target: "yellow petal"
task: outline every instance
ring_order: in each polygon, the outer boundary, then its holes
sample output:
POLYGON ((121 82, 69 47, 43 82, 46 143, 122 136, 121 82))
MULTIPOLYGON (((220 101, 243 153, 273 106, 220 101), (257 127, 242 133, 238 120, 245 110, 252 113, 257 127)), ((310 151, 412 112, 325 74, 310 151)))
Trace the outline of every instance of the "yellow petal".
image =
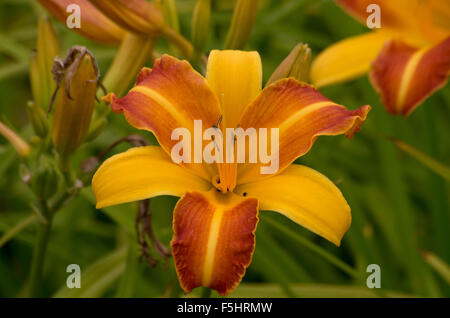
POLYGON ((375 60, 378 54, 387 40, 389 40, 389 34, 381 31, 377 31, 349 38, 339 42, 329 47, 317 56, 312 65, 311 70, 311 81, 316 87, 320 87, 349 80, 356 78, 368 72, 371 66, 371 62, 375 60))
POLYGON ((144 147, 133 148, 123 153, 114 156, 105 161, 99 168, 95 174, 92 181, 92 187, 97 200, 97 208, 105 207, 122 203, 140 200, 160 195, 166 195, 181 196, 188 191, 196 190, 201 191, 205 191, 211 188, 210 183, 201 178, 196 176, 180 166, 173 163, 168 155, 159 146, 148 146, 144 147))
POLYGON ((348 229, 351 223, 351 217, 350 208, 339 189, 326 177, 318 172, 308 167, 294 164, 289 167, 279 175, 261 181, 238 186, 235 191, 236 193, 250 197, 258 198, 260 210, 269 210, 278 212, 282 214, 313 232, 325 238, 339 247, 342 238, 348 229))
POLYGON ((217 96, 221 104, 223 117, 222 122, 224 127, 235 128, 244 109, 248 104, 254 100, 261 90, 262 84, 262 68, 260 56, 257 52, 249 52, 230 50, 221 51, 215 50, 210 53, 208 61, 207 72, 207 80, 210 86, 217 96))

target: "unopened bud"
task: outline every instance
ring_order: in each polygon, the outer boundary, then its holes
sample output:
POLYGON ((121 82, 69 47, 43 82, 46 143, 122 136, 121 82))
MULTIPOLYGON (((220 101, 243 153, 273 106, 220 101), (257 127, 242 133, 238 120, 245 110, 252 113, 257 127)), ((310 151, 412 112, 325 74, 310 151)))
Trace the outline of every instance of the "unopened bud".
POLYGON ((230 28, 226 40, 225 49, 242 50, 245 46, 250 36, 256 17, 258 9, 258 0, 237 0, 233 14, 230 28))
POLYGON ((156 8, 153 4, 148 2, 145 0, 89 0, 100 10, 114 21, 127 30, 137 33, 142 33, 150 35, 157 35, 167 26, 164 19, 162 12, 156 8))
POLYGON ((117 0, 113 1, 109 0, 90 0, 94 5, 104 13, 124 28, 135 33, 153 36, 163 35, 172 43, 178 47, 188 59, 192 55, 193 51, 192 45, 179 33, 168 25, 165 21, 163 13, 151 3, 144 0, 117 0))
POLYGON ((37 136, 44 138, 47 136, 49 126, 48 123, 44 110, 35 103, 30 101, 27 105, 27 109, 30 121, 32 125, 33 129, 37 136))
POLYGON ((59 54, 59 44, 55 32, 49 19, 45 17, 39 20, 37 42, 37 49, 36 53, 32 58, 30 68, 30 80, 34 101, 37 105, 37 107, 44 108, 48 107, 51 97, 55 87, 51 72, 54 58, 59 54))
MULTIPOLYGON (((120 43, 126 32, 106 16, 92 4, 87 0, 38 0, 49 12, 65 25, 73 30, 90 39, 99 43, 109 45, 120 43), (71 11, 71 7, 79 9, 71 11)), ((112 3, 117 1, 108 1, 112 3)))
POLYGON ((9 128, 1 122, 0 123, 0 135, 3 135, 11 144, 15 149, 19 155, 20 156, 24 157, 28 155, 30 153, 31 149, 29 145, 17 134, 11 129, 9 128))
MULTIPOLYGON (((148 60, 156 42, 156 38, 149 37, 141 34, 127 33, 116 55, 112 64, 103 79, 103 84, 108 91, 114 92, 119 96, 123 95, 136 78, 136 75, 148 60)), ((104 109, 110 109, 105 107, 104 109)))
POLYGON ((49 199, 54 195, 58 187, 58 175, 52 165, 46 162, 39 164, 39 166, 32 176, 31 182, 31 186, 33 190, 40 199, 45 200, 49 199))
POLYGON ((207 43, 210 25, 211 4, 211 0, 197 0, 193 15, 191 34, 191 40, 194 46, 195 52, 199 55, 204 50, 207 43))
POLYGON ((310 67, 312 58, 311 51, 307 44, 298 44, 283 61, 277 68, 273 73, 269 79, 266 85, 269 85, 274 82, 278 80, 283 78, 292 77, 302 82, 308 82, 309 80, 310 67))
POLYGON ((64 61, 57 59, 55 62, 53 71, 55 79, 59 88, 55 102, 55 114, 53 119, 52 132, 52 139, 55 148, 63 158, 67 158, 72 153, 81 145, 88 131, 94 107, 99 75, 98 67, 94 57, 85 47, 74 46, 69 52, 64 61))

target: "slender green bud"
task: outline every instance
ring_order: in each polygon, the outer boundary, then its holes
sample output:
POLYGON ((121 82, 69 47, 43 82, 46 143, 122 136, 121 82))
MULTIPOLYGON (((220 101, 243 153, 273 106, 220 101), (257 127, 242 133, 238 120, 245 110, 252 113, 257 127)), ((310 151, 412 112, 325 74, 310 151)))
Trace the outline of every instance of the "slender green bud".
POLYGON ((52 165, 46 162, 40 164, 38 168, 34 173, 31 180, 31 186, 33 190, 40 199, 45 200, 49 199, 54 195, 58 188, 58 175, 52 165))
MULTIPOLYGON (((177 8, 175 0, 162 0, 161 3, 161 9, 163 13, 164 17, 165 20, 168 26, 174 31, 179 33, 180 28, 179 24, 179 20, 177 8)), ((170 51, 171 51, 173 55, 177 56, 181 55, 180 51, 177 47, 177 46, 172 43, 169 42, 170 51)))
POLYGON ((166 23, 175 31, 179 32, 180 28, 179 25, 179 21, 177 8, 175 0, 163 0, 162 3, 163 12, 166 23))
POLYGON ((230 28, 226 40, 225 49, 243 50, 250 36, 256 17, 258 9, 258 0, 237 0, 233 14, 230 28))
POLYGON ((309 80, 310 67, 312 59, 311 51, 307 44, 298 44, 283 61, 277 68, 273 73, 269 79, 266 85, 269 85, 274 82, 280 79, 289 77, 293 77, 299 81, 304 82, 308 82, 309 80))
POLYGON ((55 102, 55 111, 52 128, 52 138, 54 146, 64 161, 83 143, 89 128, 94 107, 99 75, 98 67, 94 57, 85 47, 74 46, 69 52, 64 61, 60 60, 55 60, 53 71, 55 79, 58 84, 58 90, 55 102))
POLYGON ((113 92, 118 96, 122 96, 133 82, 135 79, 138 72, 150 58, 157 38, 153 38, 146 35, 139 34, 127 33, 108 71, 104 77, 103 82, 104 85, 108 91, 113 92))
POLYGON ((197 0, 193 15, 191 34, 191 41, 193 44, 196 56, 200 56, 205 48, 207 43, 210 26, 211 0, 197 0))
POLYGON ((48 122, 44 110, 40 107, 34 102, 29 101, 27 105, 27 109, 28 113, 33 129, 37 136, 44 138, 47 136, 49 128, 48 122))
POLYGON ((34 100, 38 107, 48 109, 52 94, 55 89, 55 84, 53 80, 51 71, 55 57, 59 54, 59 44, 55 32, 49 19, 44 17, 39 20, 38 26, 37 49, 35 54, 32 58, 30 66, 30 81, 34 100))

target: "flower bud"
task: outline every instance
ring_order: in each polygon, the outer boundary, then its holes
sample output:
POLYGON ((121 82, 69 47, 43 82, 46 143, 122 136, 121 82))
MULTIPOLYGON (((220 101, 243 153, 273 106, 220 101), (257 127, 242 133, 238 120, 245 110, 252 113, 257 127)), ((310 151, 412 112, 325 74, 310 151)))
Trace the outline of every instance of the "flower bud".
POLYGON ((84 47, 74 46, 69 52, 64 61, 57 59, 54 64, 53 73, 59 89, 55 101, 55 111, 52 128, 52 139, 55 148, 63 158, 67 158, 72 153, 81 145, 88 131, 94 107, 99 75, 98 67, 92 54, 84 47))
POLYGON ((1 122, 0 123, 0 135, 3 135, 11 144, 15 149, 19 155, 19 156, 24 157, 28 155, 30 153, 31 149, 29 145, 18 135, 12 130, 6 126, 1 122))
POLYGON ((30 121, 32 125, 33 129, 37 136, 44 138, 47 136, 49 126, 47 120, 46 115, 43 109, 33 102, 28 102, 27 107, 27 109, 30 121))
POLYGON ((51 71, 54 59, 59 53, 59 44, 55 32, 49 19, 45 17, 40 19, 38 25, 37 48, 36 54, 32 58, 30 68, 30 79, 33 96, 35 104, 40 108, 48 108, 52 93, 55 89, 55 85, 53 81, 51 71))
POLYGON ((242 50, 245 46, 250 36, 256 17, 258 9, 258 0, 237 0, 233 14, 230 28, 226 40, 225 49, 242 50))
MULTIPOLYGON (((102 81, 107 90, 111 92, 115 92, 119 97, 123 95, 136 78, 136 75, 149 59, 153 50, 156 40, 157 39, 143 35, 135 34, 131 33, 127 33, 116 55, 112 64, 108 70, 102 81)), ((105 111, 111 109, 105 107, 105 111)))
POLYGON ((280 79, 289 77, 293 77, 299 81, 304 82, 309 82, 309 76, 311 61, 312 60, 311 51, 307 44, 298 44, 283 61, 277 68, 273 73, 269 79, 266 85, 270 85, 272 83, 280 79))
POLYGON ((113 1, 109 0, 90 0, 97 8, 124 28, 135 33, 145 34, 151 36, 164 35, 170 42, 174 44, 182 51, 185 56, 189 58, 192 54, 193 49, 191 44, 182 36, 177 31, 173 29, 166 23, 162 12, 151 3, 144 0, 117 0, 113 1))
POLYGON ((177 8, 175 0, 162 0, 162 5, 163 15, 166 22, 171 28, 177 32, 179 32, 179 21, 177 8))
POLYGON ((151 35, 157 35, 167 26, 162 13, 152 4, 144 0, 91 0, 89 1, 105 14, 126 29, 138 33, 143 33, 151 35))
POLYGON ((120 43, 126 32, 106 16, 87 0, 38 0, 49 12, 68 27, 86 37, 101 44, 111 45, 115 45, 120 43))
POLYGON ((52 165, 46 162, 40 164, 36 171, 33 174, 31 180, 31 186, 33 190, 36 194, 41 200, 46 200, 52 197, 55 193, 58 187, 58 175, 52 165))
POLYGON ((195 52, 199 55, 204 50, 207 43, 210 25, 211 0, 197 0, 193 15, 191 34, 191 40, 194 46, 195 52))

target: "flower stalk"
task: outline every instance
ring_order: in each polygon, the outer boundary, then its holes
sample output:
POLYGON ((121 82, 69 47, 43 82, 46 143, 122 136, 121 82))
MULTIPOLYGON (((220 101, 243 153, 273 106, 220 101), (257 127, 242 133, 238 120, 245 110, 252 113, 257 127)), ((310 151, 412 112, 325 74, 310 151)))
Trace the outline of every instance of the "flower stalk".
MULTIPOLYGON (((28 287, 28 297, 39 297, 39 289, 41 284, 44 261, 47 248, 53 219, 52 214, 47 211, 46 216, 47 222, 40 222, 34 248, 28 287)), ((45 204, 42 205, 45 207, 45 204)))

